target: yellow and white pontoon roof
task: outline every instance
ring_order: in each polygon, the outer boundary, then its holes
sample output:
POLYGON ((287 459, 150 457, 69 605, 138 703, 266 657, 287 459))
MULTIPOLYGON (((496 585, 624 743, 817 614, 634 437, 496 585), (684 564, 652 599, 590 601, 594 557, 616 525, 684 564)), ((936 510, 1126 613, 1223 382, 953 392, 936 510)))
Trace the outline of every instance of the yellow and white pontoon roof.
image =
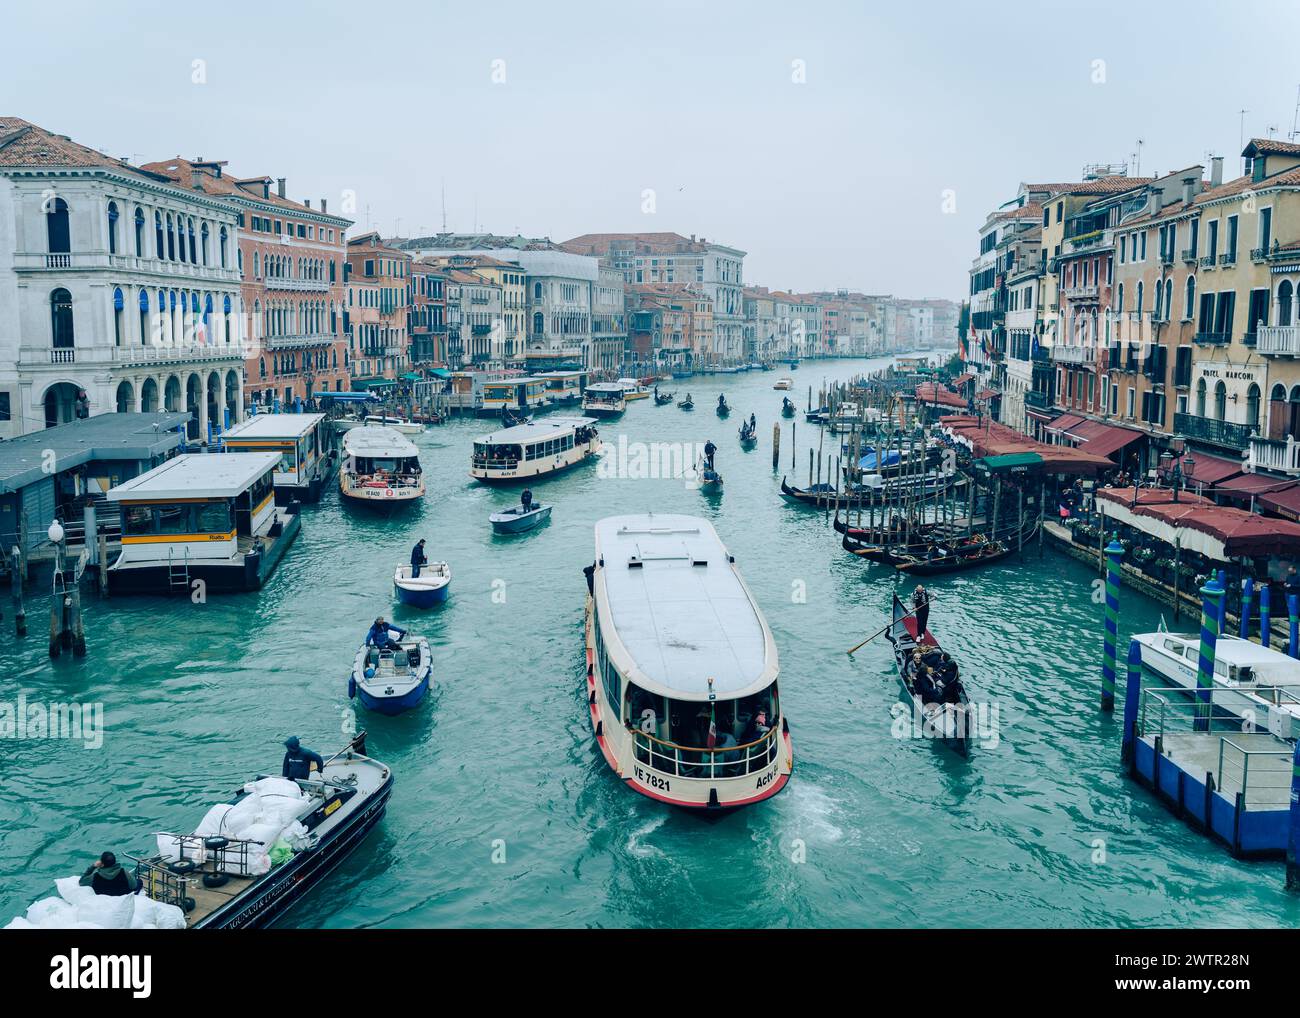
POLYGON ((325 418, 325 414, 315 413, 292 414, 284 413, 277 414, 270 413, 255 415, 225 431, 221 436, 224 441, 237 440, 285 440, 296 439, 308 434, 325 418))
POLYGON ((109 501, 165 502, 169 500, 236 497, 278 466, 281 458, 279 453, 266 451, 216 454, 184 454, 171 459, 139 476, 114 487, 106 494, 109 501))

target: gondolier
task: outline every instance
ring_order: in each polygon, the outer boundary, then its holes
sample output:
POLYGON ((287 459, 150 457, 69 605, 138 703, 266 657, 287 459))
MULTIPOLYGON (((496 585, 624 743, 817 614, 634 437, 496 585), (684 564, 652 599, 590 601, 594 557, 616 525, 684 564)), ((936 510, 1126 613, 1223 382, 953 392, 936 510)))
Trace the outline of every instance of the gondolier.
POLYGON ((928 592, 923 585, 918 584, 914 591, 912 601, 918 624, 918 636, 923 638, 927 628, 928 618, 930 607, 930 598, 928 592))
POLYGON ((714 458, 717 448, 711 440, 707 440, 704 448, 704 452, 707 466, 710 470, 714 470, 714 458))

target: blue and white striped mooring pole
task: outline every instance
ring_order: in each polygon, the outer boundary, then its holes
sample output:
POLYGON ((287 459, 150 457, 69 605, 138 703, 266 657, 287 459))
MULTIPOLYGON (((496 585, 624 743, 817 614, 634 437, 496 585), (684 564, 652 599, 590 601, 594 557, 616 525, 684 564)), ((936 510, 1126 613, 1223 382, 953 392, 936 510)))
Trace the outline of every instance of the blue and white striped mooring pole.
POLYGON ((1271 640, 1271 601, 1270 586, 1266 578, 1260 586, 1260 643, 1265 648, 1269 648, 1271 640))
POLYGON ((1292 594, 1287 594, 1287 601, 1289 620, 1289 642, 1288 653, 1293 659, 1300 655, 1300 595, 1292 594))
POLYGON ((1121 580, 1121 559, 1123 548, 1113 536, 1106 548, 1107 566, 1105 586, 1105 607, 1103 653, 1103 681, 1101 707, 1104 712, 1113 713, 1116 687, 1119 591, 1121 580))
MULTIPOLYGON (((1217 629, 1218 635, 1222 635, 1226 630, 1226 597, 1221 597, 1218 604, 1218 622, 1217 629)), ((1226 570, 1220 569, 1217 573, 1217 583, 1218 589, 1222 592, 1226 592, 1226 570)))
POLYGON ((1293 892, 1300 891, 1300 862, 1297 858, 1300 839, 1300 741, 1298 741, 1294 756, 1290 791, 1289 824, 1286 859, 1286 889, 1293 892))
POLYGON ((1250 634, 1250 625, 1252 613, 1253 579, 1248 576, 1242 579, 1241 596, 1241 609, 1238 636, 1243 639, 1248 639, 1250 634))
POLYGON ((1125 765, 1131 765, 1134 759, 1138 715, 1141 691, 1141 645, 1134 639, 1130 641, 1127 659, 1127 674, 1126 693, 1124 705, 1124 724, 1121 751, 1121 762, 1125 765))
POLYGON ((1197 682, 1197 697, 1198 703, 1194 727, 1196 731, 1209 732, 1212 714, 1212 694, 1216 645, 1218 633, 1218 620, 1222 618, 1222 606, 1224 598, 1224 590, 1216 578, 1212 577, 1200 591, 1203 600, 1197 682))

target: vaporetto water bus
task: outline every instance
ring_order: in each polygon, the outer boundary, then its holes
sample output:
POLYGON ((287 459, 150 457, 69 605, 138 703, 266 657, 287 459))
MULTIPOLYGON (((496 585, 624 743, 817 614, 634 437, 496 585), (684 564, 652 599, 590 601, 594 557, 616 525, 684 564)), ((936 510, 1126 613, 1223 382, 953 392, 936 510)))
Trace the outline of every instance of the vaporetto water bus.
POLYGON ((597 421, 591 417, 568 418, 550 417, 542 421, 508 427, 475 440, 473 444, 470 477, 485 483, 506 483, 532 480, 550 475, 587 461, 599 452, 601 445, 596 427, 597 421))
POLYGON ((568 370, 566 371, 540 372, 534 376, 544 382, 544 390, 546 401, 551 406, 576 404, 580 403, 589 377, 586 371, 568 370))
POLYGON ((340 493, 349 503, 374 507, 389 507, 418 501, 425 494, 425 483, 416 447, 408 438, 389 428, 378 426, 367 426, 348 430, 342 444, 342 463, 339 476, 340 493))
POLYGON ((600 417, 615 417, 622 414, 626 409, 626 400, 623 387, 617 383, 594 383, 587 386, 583 394, 582 409, 584 414, 600 417))
POLYGON ((547 382, 543 377, 520 377, 483 381, 481 402, 477 414, 482 417, 500 417, 503 408, 512 412, 526 412, 543 408, 547 405, 547 382))
POLYGON ((107 571, 111 593, 193 594, 198 580, 205 592, 254 590, 261 587, 301 528, 295 508, 276 509, 272 478, 282 458, 273 452, 180 455, 108 491, 107 500, 120 504, 122 550, 107 571))
POLYGON ((727 810, 775 796, 788 782, 793 766, 791 738, 778 693, 778 650, 762 613, 711 523, 686 515, 643 514, 603 518, 595 527, 595 561, 588 571, 586 635, 588 709, 595 739, 611 770, 634 790, 661 802, 692 809, 727 810))
POLYGON ((224 450, 234 452, 271 451, 280 454, 280 461, 274 474, 274 489, 277 505, 286 505, 295 499, 304 502, 316 502, 338 466, 338 455, 325 438, 325 414, 257 414, 225 431, 221 437, 224 450))
POLYGON ((623 392, 625 400, 629 402, 649 398, 652 390, 638 379, 632 378, 618 378, 617 383, 623 392))

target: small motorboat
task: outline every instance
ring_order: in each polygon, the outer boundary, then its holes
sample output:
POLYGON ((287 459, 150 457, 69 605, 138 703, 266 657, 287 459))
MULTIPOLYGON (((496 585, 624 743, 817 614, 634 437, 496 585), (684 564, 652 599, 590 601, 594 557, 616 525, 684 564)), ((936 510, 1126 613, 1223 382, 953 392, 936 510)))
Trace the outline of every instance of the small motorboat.
POLYGON ((773 385, 773 389, 779 391, 788 391, 792 389, 793 385, 793 381, 788 377, 782 377, 773 385))
POLYGON ((419 608, 428 608, 447 599, 451 578, 451 572, 448 563, 439 561, 426 563, 421 569, 418 577, 413 577, 411 565, 399 565, 394 572, 394 588, 400 603, 419 608))
POLYGON ((798 370, 799 366, 799 362, 798 359, 792 359, 789 363, 789 370, 798 370))
POLYGON ((389 428, 401 434, 408 435, 421 434, 424 430, 424 425, 418 422, 414 422, 396 415, 372 414, 365 417, 364 422, 366 426, 378 425, 389 428))
POLYGON ((745 422, 739 430, 739 438, 742 448, 751 449, 756 445, 758 440, 756 426, 751 426, 749 422, 745 422))
POLYGON ((428 693, 431 681, 431 654, 428 642, 424 637, 413 637, 409 635, 400 640, 397 649, 382 650, 363 644, 358 651, 348 685, 349 698, 357 697, 366 708, 390 716, 399 714, 417 705, 428 693))
POLYGON ((781 411, 783 418, 793 418, 796 412, 796 407, 790 400, 788 397, 784 397, 781 411))
POLYGON ((516 504, 504 510, 491 514, 489 520, 496 534, 517 534, 531 530, 549 518, 553 507, 549 504, 532 503, 527 507, 521 504, 516 504))
POLYGON ((662 406, 673 402, 675 398, 675 394, 670 392, 668 393, 657 393, 654 396, 654 401, 656 406, 662 406))
POLYGON ((687 411, 692 411, 694 408, 693 400, 688 397, 687 399, 678 402, 678 408, 687 411))

